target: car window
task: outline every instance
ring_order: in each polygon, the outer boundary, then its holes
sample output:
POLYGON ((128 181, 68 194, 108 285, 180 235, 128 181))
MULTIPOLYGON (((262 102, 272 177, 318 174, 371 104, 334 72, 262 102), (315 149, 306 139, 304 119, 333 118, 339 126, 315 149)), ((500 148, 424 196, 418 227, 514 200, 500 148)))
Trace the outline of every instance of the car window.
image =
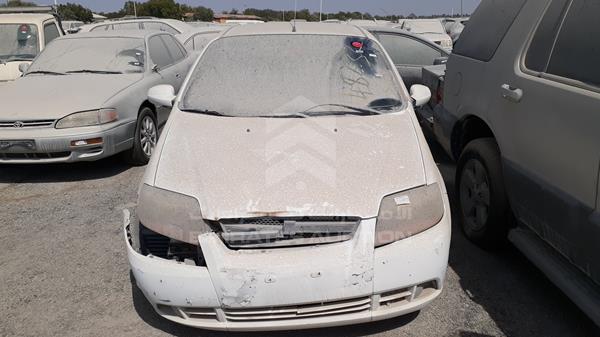
POLYGON ((140 28, 139 23, 135 22, 137 23, 128 23, 114 24, 113 26, 113 30, 139 30, 140 28))
POLYGON ((95 31, 105 31, 109 29, 107 28, 111 25, 102 25, 95 27, 91 29, 90 28, 90 32, 95 31))
POLYGON ((441 52, 422 42, 412 38, 394 34, 377 33, 377 37, 396 65, 433 65, 435 59, 442 56, 441 52))
POLYGON ((150 58, 153 62, 156 65, 160 68, 164 68, 174 63, 170 53, 169 53, 165 44, 159 35, 149 38, 149 50, 150 58))
POLYGON ((14 24, 0 24, 0 60, 3 62, 8 62, 12 60, 18 60, 25 59, 29 60, 35 58, 39 52, 39 36, 37 26, 33 24, 21 23, 16 23, 14 24))
POLYGON ((59 37, 60 35, 59 31, 56 25, 52 22, 53 23, 48 23, 44 25, 44 30, 45 46, 53 40, 59 37))
POLYGON ((172 36, 166 35, 161 35, 161 38, 166 46, 169 53, 170 53, 173 60, 173 64, 178 62, 186 56, 186 55, 182 48, 175 40, 172 36))
POLYGON ((454 48, 453 53, 485 62, 491 60, 507 32, 527 0, 488 0, 482 1, 477 9, 471 17, 468 24, 462 33, 454 48))
POLYGON ((600 46, 596 38, 600 32, 600 26, 597 21, 598 13, 600 13, 600 1, 584 0, 573 0, 556 41, 547 69, 547 73, 583 82, 600 88, 600 66, 598 66, 598 60, 600 60, 600 46))
POLYGON ((555 41, 563 19, 566 10, 570 1, 566 0, 553 0, 546 12, 536 31, 526 55, 525 62, 526 68, 539 72, 545 72, 553 45, 555 41))
POLYGON ((248 117, 269 116, 286 117, 299 114, 324 115, 331 113, 365 113, 365 109, 378 109, 383 113, 400 109, 404 103, 401 86, 393 66, 377 43, 363 37, 316 35, 280 35, 241 36, 221 38, 209 45, 192 73, 190 83, 184 91, 181 106, 182 110, 215 111, 231 116, 248 117))
POLYGON ((175 35, 180 33, 172 27, 164 23, 158 22, 144 22, 143 25, 144 25, 144 29, 151 30, 155 30, 164 31, 175 35))

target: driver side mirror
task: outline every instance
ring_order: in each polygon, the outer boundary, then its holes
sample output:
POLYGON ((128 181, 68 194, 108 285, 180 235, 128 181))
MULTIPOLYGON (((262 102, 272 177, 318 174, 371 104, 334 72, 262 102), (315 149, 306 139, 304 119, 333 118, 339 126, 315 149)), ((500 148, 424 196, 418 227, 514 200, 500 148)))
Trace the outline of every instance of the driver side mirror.
POLYGON ((414 106, 417 107, 421 107, 428 103, 430 101, 431 97, 431 92, 429 88, 423 85, 417 84, 414 85, 410 87, 410 94, 412 98, 414 101, 414 106))
POLYGON ((148 100, 155 105, 160 106, 167 107, 171 108, 176 97, 174 87, 170 85, 159 85, 153 87, 149 89, 148 94, 148 100))
POLYGON ((18 67, 18 70, 23 74, 29 69, 30 65, 29 63, 20 63, 18 67))

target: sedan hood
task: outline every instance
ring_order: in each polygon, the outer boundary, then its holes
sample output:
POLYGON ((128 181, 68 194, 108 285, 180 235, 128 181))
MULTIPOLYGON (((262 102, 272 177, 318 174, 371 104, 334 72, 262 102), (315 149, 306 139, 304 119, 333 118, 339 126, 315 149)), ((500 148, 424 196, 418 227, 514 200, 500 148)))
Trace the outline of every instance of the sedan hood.
POLYGON ((57 119, 76 112, 102 108, 105 102, 119 92, 141 79, 141 74, 111 75, 77 74, 71 75, 30 75, 5 84, 0 91, 0 101, 2 105, 0 112, 0 120, 22 120, 57 119))
POLYGON ((5 64, 0 64, 0 82, 11 81, 17 79, 20 75, 21 77, 21 73, 18 68, 21 63, 32 63, 30 62, 19 61, 15 61, 13 62, 8 62, 5 64))
POLYGON ((270 118, 238 118, 216 117, 178 111, 172 115, 167 137, 159 159, 155 180, 157 187, 196 197, 200 204, 203 217, 212 220, 231 218, 270 216, 290 217, 295 216, 355 216, 366 218, 377 216, 382 198, 387 195, 425 184, 426 180, 420 147, 411 115, 407 112, 365 117, 356 116, 278 119, 270 118))

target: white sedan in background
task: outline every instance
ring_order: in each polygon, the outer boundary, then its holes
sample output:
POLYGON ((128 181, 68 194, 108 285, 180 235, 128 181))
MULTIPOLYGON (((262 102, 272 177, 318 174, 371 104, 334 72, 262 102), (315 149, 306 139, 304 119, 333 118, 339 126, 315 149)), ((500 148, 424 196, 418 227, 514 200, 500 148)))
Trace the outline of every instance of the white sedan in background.
POLYGON ((423 37, 439 45, 447 51, 451 52, 453 48, 453 43, 452 38, 448 35, 444 26, 439 19, 408 19, 403 21, 401 25, 395 27, 423 37))
POLYGON ((123 152, 128 162, 141 165, 148 162, 158 138, 158 128, 166 122, 170 110, 162 109, 146 100, 148 89, 156 85, 164 84, 179 88, 193 60, 189 57, 183 46, 170 34, 153 31, 86 33, 76 34, 57 39, 46 48, 30 66, 22 65, 24 76, 3 86, 0 92, 0 164, 92 161, 123 152))
POLYGON ((448 262, 451 216, 445 187, 413 110, 429 101, 430 91, 422 86, 413 86, 409 95, 389 56, 371 34, 356 26, 296 22, 295 27, 286 22, 234 27, 208 45, 192 70, 177 97, 171 85, 152 87, 148 99, 156 104, 174 108, 143 179, 135 215, 126 211, 124 227, 129 262, 137 284, 159 315, 167 319, 190 326, 218 330, 283 330, 354 324, 386 319, 419 310, 441 295, 448 262))

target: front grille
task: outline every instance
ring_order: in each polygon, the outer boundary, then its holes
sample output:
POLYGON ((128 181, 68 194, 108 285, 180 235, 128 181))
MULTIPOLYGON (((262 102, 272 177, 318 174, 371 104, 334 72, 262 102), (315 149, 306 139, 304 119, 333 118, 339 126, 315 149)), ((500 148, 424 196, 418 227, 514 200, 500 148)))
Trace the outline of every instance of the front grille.
POLYGON ((40 153, 0 153, 0 160, 8 161, 13 160, 38 160, 53 159, 68 158, 71 154, 71 152, 65 152, 40 153))
POLYGON ((31 120, 27 121, 0 121, 0 129, 3 128, 13 129, 20 128, 47 127, 51 126, 54 124, 55 120, 31 120))
POLYGON ((285 307, 258 309, 228 309, 224 310, 225 317, 228 321, 239 322, 273 321, 280 320, 290 320, 338 315, 356 313, 370 310, 371 306, 371 301, 370 297, 356 299, 343 301, 329 302, 314 304, 285 307))
POLYGON ((253 218, 222 219, 215 225, 220 226, 222 230, 221 237, 228 246, 234 248, 255 248, 278 247, 323 244, 343 241, 351 239, 360 222, 360 218, 352 217, 302 217, 290 218, 268 217, 253 218))

